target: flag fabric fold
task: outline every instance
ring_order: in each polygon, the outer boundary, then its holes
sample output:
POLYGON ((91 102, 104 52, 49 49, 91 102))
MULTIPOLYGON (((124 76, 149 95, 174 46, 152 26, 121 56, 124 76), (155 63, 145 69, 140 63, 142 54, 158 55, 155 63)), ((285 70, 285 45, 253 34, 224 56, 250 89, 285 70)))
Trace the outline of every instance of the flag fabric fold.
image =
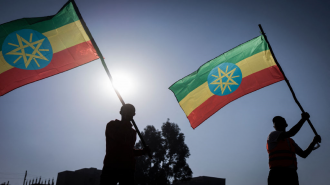
POLYGON ((52 16, 32 18, 24 18, 5 23, 0 25, 0 96, 5 94, 17 88, 25 85, 66 71, 97 59, 99 58, 87 33, 71 1, 68 1, 61 9, 58 13, 52 16))
POLYGON ((269 49, 268 45, 263 36, 259 36, 228 51, 202 65, 199 69, 175 83, 169 88, 174 94, 181 107, 185 113, 192 127, 195 128, 227 104, 247 94, 274 83, 284 80, 284 76, 280 71, 273 58, 269 49))

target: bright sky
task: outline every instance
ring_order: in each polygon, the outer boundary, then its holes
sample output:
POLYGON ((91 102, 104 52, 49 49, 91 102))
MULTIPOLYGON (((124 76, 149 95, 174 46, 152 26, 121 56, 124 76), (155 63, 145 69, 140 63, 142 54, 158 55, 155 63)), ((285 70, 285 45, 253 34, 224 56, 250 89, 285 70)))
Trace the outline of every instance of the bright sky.
MULTIPOLYGON (((298 174, 302 185, 312 184, 325 185, 329 183, 330 162, 329 135, 330 130, 329 119, 329 83, 330 15, 330 2, 322 1, 306 3, 301 1, 173 1, 92 1, 76 0, 77 5, 83 17, 96 41, 115 80, 119 82, 124 100, 135 105, 137 110, 135 120, 141 131, 148 125, 154 125, 158 130, 167 119, 178 124, 185 136, 191 155, 187 161, 193 172, 193 176, 209 176, 225 178, 228 185, 259 185, 266 184, 269 170, 266 143, 267 136, 273 129, 271 119, 278 114, 286 118, 290 128, 299 121, 301 112, 295 103, 285 82, 280 82, 247 95, 227 105, 193 131, 188 120, 168 87, 178 80, 196 70, 204 63, 242 43, 260 35, 258 24, 262 25, 276 56, 305 110, 310 113, 312 122, 323 140, 321 147, 305 159, 298 158, 298 174)), ((99 60, 92 62, 69 71, 22 87, 0 97, 0 183, 10 180, 11 185, 22 185, 25 170, 28 170, 28 179, 38 176, 45 178, 57 178, 57 172, 93 167, 101 169, 105 151, 105 139, 104 132, 107 121, 120 118, 119 110, 121 105, 99 60)), ((66 0, 50 1, 36 0, 30 1, 18 0, 2 1, 0 7, 0 24, 24 17, 37 17, 53 15, 65 4, 66 0)), ((293 139, 301 148, 306 149, 314 135, 307 122, 293 139)))

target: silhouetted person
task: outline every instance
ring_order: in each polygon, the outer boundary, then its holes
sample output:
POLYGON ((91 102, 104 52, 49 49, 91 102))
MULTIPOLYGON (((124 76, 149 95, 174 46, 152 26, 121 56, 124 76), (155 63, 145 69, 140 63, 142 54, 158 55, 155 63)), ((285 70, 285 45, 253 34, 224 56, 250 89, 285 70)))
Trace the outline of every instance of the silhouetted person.
POLYGON ((268 137, 267 142, 267 150, 269 154, 269 164, 270 170, 268 178, 268 185, 299 185, 297 170, 297 163, 296 154, 302 158, 306 158, 312 151, 316 143, 321 142, 321 136, 315 136, 313 140, 307 149, 303 151, 290 137, 293 137, 300 129, 304 123, 311 116, 307 113, 302 113, 302 117, 300 121, 293 127, 287 132, 286 131, 287 124, 285 119, 283 117, 279 116, 274 117, 273 120, 274 127, 276 131, 271 132, 268 137))
POLYGON ((149 151, 148 147, 142 150, 137 150, 133 148, 135 144, 136 140, 136 131, 132 127, 130 122, 135 114, 135 107, 130 104, 126 104, 121 107, 120 113, 121 115, 121 120, 115 120, 111 121, 107 124, 105 133, 106 137, 106 154, 104 160, 104 164, 100 180, 100 185, 117 185, 117 181, 121 185, 133 185, 134 183, 135 160, 135 156, 139 156, 144 155, 149 151))

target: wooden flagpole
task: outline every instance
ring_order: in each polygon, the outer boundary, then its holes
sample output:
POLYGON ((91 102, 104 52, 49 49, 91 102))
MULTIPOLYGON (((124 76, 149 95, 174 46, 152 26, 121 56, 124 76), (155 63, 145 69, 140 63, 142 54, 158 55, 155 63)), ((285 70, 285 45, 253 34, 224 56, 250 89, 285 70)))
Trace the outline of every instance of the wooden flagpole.
MULTIPOLYGON (((264 37, 266 42, 268 43, 269 49, 274 59, 274 60, 282 74, 283 74, 285 81, 287 84, 296 103, 300 109, 303 113, 305 112, 303 108, 297 98, 289 82, 289 81, 286 76, 277 60, 274 54, 270 44, 268 41, 266 34, 265 34, 261 25, 262 24, 257 25, 259 26, 261 32, 264 37)), ((309 124, 315 135, 319 135, 318 134, 315 129, 313 125, 310 120, 311 119, 307 119, 307 121, 309 124)), ((321 146, 317 143, 317 147, 315 149, 321 146)))

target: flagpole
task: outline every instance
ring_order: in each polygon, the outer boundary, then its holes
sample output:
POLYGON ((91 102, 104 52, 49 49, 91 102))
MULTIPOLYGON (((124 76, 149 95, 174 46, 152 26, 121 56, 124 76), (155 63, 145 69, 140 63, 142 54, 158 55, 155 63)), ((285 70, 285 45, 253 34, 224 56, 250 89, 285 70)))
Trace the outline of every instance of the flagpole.
MULTIPOLYGON (((80 12, 74 0, 69 0, 73 5, 76 12, 79 18, 81 23, 90 39, 99 57, 106 72, 109 78, 113 88, 115 91, 122 105, 125 105, 125 103, 122 97, 119 92, 115 87, 113 82, 113 78, 112 77, 104 60, 104 58, 89 30, 83 18, 82 17, 80 12)), ((147 146, 136 124, 133 118, 131 121, 132 122, 135 129, 139 136, 142 143, 143 147, 146 147, 147 146)), ((150 151, 149 150, 148 155, 151 159, 152 157, 150 151)))
MULTIPOLYGON (((277 60, 274 54, 270 44, 268 41, 266 34, 265 34, 261 25, 262 24, 257 25, 259 26, 260 30, 266 41, 268 43, 269 49, 274 59, 274 60, 282 74, 283 74, 285 82, 286 82, 289 88, 296 103, 300 109, 303 113, 305 112, 303 108, 297 98, 290 83, 277 60)), ((307 121, 309 124, 315 135, 319 135, 318 134, 315 129, 313 125, 310 120, 311 119, 307 119, 307 121)), ((319 145, 317 142, 318 146, 319 148, 319 145)))

